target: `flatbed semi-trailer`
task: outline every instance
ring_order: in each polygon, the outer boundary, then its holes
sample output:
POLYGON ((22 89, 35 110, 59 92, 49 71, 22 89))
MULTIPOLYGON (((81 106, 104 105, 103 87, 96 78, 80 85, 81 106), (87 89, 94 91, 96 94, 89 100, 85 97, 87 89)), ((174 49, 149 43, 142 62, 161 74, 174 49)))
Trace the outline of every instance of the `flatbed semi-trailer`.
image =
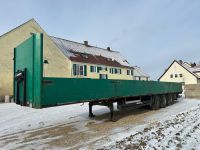
POLYGON ((14 99, 16 103, 25 106, 29 106, 35 108, 41 108, 76 103, 89 102, 89 116, 93 118, 92 107, 94 105, 98 105, 109 106, 111 114, 111 119, 113 118, 113 114, 114 108, 113 104, 117 103, 118 109, 131 108, 131 109, 139 107, 148 105, 152 109, 157 109, 172 104, 173 100, 177 99, 178 94, 182 92, 182 85, 179 83, 162 82, 154 81, 147 81, 125 80, 94 79, 80 78, 63 78, 43 77, 43 34, 33 34, 31 37, 14 49, 14 99))

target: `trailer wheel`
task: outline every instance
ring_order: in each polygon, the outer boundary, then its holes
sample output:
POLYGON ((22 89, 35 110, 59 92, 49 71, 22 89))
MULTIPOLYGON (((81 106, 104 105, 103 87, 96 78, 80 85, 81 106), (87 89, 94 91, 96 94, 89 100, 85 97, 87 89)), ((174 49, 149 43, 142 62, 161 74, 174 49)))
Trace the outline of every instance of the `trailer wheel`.
POLYGON ((158 96, 153 96, 151 99, 150 107, 152 110, 156 110, 159 109, 160 103, 160 97, 158 96))
POLYGON ((167 104, 167 99, 165 95, 163 95, 162 97, 161 95, 160 104, 160 108, 165 108, 167 104))
POLYGON ((167 104, 168 106, 172 104, 173 102, 173 98, 172 94, 168 94, 167 99, 167 104))

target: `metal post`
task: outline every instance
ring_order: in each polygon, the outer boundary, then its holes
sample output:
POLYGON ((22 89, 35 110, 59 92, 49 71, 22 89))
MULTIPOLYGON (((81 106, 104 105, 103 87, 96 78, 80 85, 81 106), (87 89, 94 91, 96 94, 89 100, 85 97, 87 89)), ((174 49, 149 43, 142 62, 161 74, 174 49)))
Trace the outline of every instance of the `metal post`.
POLYGON ((17 83, 16 94, 16 104, 20 104, 19 95, 19 84, 20 84, 18 80, 17 79, 17 83))
POLYGON ((93 103, 91 102, 89 102, 89 117, 94 117, 96 116, 92 113, 92 109, 93 103))
POLYGON ((113 120, 114 112, 114 106, 112 101, 111 104, 110 102, 108 107, 110 108, 110 120, 113 121, 115 120, 113 120))
POLYGON ((26 98, 26 69, 25 67, 23 74, 23 106, 26 106, 27 103, 26 98))

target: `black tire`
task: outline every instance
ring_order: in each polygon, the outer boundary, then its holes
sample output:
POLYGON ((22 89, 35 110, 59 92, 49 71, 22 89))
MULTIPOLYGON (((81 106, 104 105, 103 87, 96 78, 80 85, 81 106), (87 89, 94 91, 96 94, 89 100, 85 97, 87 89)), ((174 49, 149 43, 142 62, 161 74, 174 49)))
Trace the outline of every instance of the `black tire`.
POLYGON ((153 96, 151 99, 150 107, 152 110, 156 110, 159 109, 160 105, 160 97, 158 96, 153 96))
POLYGON ((167 99, 167 106, 171 105, 173 102, 173 98, 172 94, 168 94, 167 99))
POLYGON ((160 108, 165 108, 167 104, 167 99, 165 95, 163 95, 162 97, 161 95, 160 104, 160 108))

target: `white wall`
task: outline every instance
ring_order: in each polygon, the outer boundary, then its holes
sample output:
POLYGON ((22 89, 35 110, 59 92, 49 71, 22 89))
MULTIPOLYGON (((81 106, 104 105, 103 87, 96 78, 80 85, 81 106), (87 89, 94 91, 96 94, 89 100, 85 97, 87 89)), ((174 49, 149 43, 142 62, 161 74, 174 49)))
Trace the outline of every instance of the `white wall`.
POLYGON ((160 79, 160 81, 173 82, 184 82, 186 84, 197 84, 197 78, 193 75, 190 73, 179 64, 175 61, 167 71, 160 79), (170 75, 173 75, 173 78, 170 77, 170 75), (175 77, 175 75, 176 73, 178 77, 175 77), (182 74, 182 77, 180 77, 180 74, 182 74))

